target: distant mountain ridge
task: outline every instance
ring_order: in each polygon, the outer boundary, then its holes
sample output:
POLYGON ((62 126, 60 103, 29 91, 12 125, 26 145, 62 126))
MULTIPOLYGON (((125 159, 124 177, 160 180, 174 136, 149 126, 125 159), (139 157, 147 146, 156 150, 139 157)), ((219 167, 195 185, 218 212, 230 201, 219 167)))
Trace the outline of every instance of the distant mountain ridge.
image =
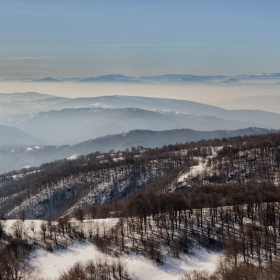
POLYGON ((110 74, 97 76, 77 77, 48 77, 36 78, 32 77, 28 78, 15 78, 5 79, 2 81, 9 80, 16 80, 28 82, 67 82, 65 81, 88 83, 104 83, 102 82, 111 83, 152 83, 156 82, 165 83, 198 83, 213 82, 218 83, 233 79, 238 80, 261 80, 280 80, 280 73, 259 73, 261 74, 225 75, 206 75, 184 74, 168 74, 148 76, 130 76, 119 74, 110 74))
POLYGON ((22 168, 26 166, 38 166, 43 163, 65 158, 75 158, 81 155, 86 155, 95 151, 106 152, 113 150, 118 151, 133 147, 141 146, 149 148, 161 147, 165 145, 211 139, 228 137, 274 133, 278 133, 280 130, 272 130, 257 128, 245 128, 247 129, 235 130, 201 131, 197 131, 189 129, 183 129, 163 131, 135 130, 129 132, 101 137, 83 142, 72 146, 68 145, 58 146, 45 146, 13 149, 12 151, 9 149, 0 149, 0 174, 9 171, 22 168))
POLYGON ((0 125, 0 148, 17 148, 28 147, 36 145, 46 145, 47 143, 43 141, 29 135, 17 128, 0 125))
POLYGON ((243 129, 249 127, 259 127, 271 129, 280 129, 280 114, 272 113, 259 110, 228 110, 218 107, 191 101, 160 98, 151 98, 135 96, 103 96, 88 98, 68 98, 56 97, 49 95, 41 95, 37 93, 18 93, 8 97, 13 101, 8 101, 5 94, 6 101, 0 103, 0 124, 8 126, 17 127, 28 134, 43 140, 53 145, 74 144, 110 134, 116 134, 137 129, 159 131, 185 128, 202 131, 219 130, 225 129, 230 130, 243 129), (17 97, 19 100, 12 100, 17 97))
POLYGON ((201 131, 197 131, 190 129, 179 129, 162 131, 140 130, 133 130, 126 133, 105 136, 83 142, 73 146, 71 146, 73 153, 78 154, 82 152, 83 155, 87 150, 107 152, 111 149, 123 151, 127 148, 141 146, 151 148, 161 147, 165 145, 180 143, 193 142, 218 138, 224 138, 249 135, 255 135, 280 132, 280 130, 271 130, 251 127, 246 129, 234 130, 201 131))
POLYGON ((278 95, 262 95, 258 96, 252 96, 240 97, 226 100, 222 100, 218 102, 217 101, 217 105, 224 107, 228 109, 233 109, 240 108, 245 109, 256 110, 261 108, 264 110, 276 113, 280 113, 280 96, 278 95))
POLYGON ((162 112, 152 111, 136 108, 131 108, 115 109, 98 107, 96 108, 72 108, 42 112, 36 114, 28 115, 11 116, 5 125, 11 126, 15 126, 28 133, 53 145, 74 144, 110 134, 115 134, 136 129, 147 130, 154 130, 158 131, 187 128, 202 131, 223 129, 234 130, 253 126, 258 127, 275 128, 280 127, 280 114, 274 121, 272 118, 268 125, 263 125, 265 118, 261 119, 262 123, 252 121, 225 119, 213 116, 197 116, 184 113, 162 112))
POLYGON ((2 101, 29 101, 49 98, 53 97, 57 97, 52 95, 47 94, 43 94, 35 92, 17 92, 15 93, 0 93, 1 102, 2 101))

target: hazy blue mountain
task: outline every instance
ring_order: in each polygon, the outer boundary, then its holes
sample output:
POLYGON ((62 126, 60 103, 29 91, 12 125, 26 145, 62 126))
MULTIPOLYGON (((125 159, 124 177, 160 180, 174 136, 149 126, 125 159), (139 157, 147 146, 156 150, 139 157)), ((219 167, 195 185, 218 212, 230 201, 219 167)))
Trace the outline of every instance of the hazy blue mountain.
MULTIPOLYGON (((171 111, 199 116, 209 116, 229 120, 238 120, 246 123, 242 128, 247 127, 251 125, 255 126, 271 128, 277 128, 279 124, 279 115, 268 112, 264 112, 256 110, 228 110, 218 107, 191 101, 160 98, 152 98, 132 96, 105 96, 86 98, 69 98, 57 97, 46 95, 41 95, 37 93, 17 93, 10 96, 2 95, 0 106, 0 124, 7 124, 3 118, 1 120, 1 115, 17 114, 36 113, 42 111, 46 111, 69 108, 94 108, 99 107, 115 109, 128 108, 136 108, 151 111, 171 111)), ((269 104, 276 106, 279 103, 276 97, 273 99, 269 98, 259 101, 269 104)), ((233 127, 229 127, 229 129, 234 129, 233 127)), ((250 109, 249 103, 251 102, 247 102, 250 109)), ((234 104, 234 99, 232 103, 234 104)))
POLYGON ((147 81, 166 82, 204 82, 213 79, 214 77, 207 76, 203 76, 187 74, 165 74, 167 75, 149 76, 143 76, 139 78, 140 80, 147 81))
POLYGON ((87 107, 96 107, 125 108, 136 108, 153 111, 171 111, 185 113, 200 116, 209 116, 221 118, 229 120, 236 120, 248 122, 252 122, 258 124, 257 126, 272 127, 277 128, 278 126, 280 115, 269 112, 263 112, 259 110, 227 110, 220 107, 209 105, 191 101, 161 98, 154 98, 131 96, 101 96, 101 97, 69 99, 53 105, 54 109, 70 108, 87 107))
POLYGON ((222 83, 229 84, 237 84, 241 82, 237 79, 232 78, 227 80, 222 81, 222 83))
POLYGON ((245 80, 271 80, 280 78, 280 73, 264 73, 256 75, 238 75, 234 76, 216 75, 211 76, 207 75, 180 74, 169 74, 153 76, 140 76, 142 77, 124 76, 119 74, 115 74, 99 76, 91 77, 79 78, 74 81, 83 82, 124 82, 122 83, 131 82, 147 82, 173 83, 196 82, 194 83, 214 82, 218 83, 220 82, 233 81, 238 79, 245 80))
POLYGON ((29 92, 21 93, 23 92, 19 92, 17 93, 0 93, 0 97, 1 101, 32 101, 40 99, 44 99, 52 97, 56 97, 52 95, 38 93, 34 92, 29 92))
POLYGON ((259 73, 261 74, 235 75, 204 75, 182 74, 170 74, 151 76, 127 76, 119 74, 111 74, 98 76, 80 77, 61 77, 57 78, 51 77, 36 78, 32 77, 26 78, 8 78, 0 80, 1 81, 10 81, 33 82, 67 82, 90 83, 148 83, 146 84, 155 83, 177 83, 181 84, 186 83, 203 83, 218 84, 230 81, 238 80, 247 84, 249 81, 255 84, 261 82, 269 81, 271 82, 280 80, 280 73, 259 73))
POLYGON ((128 148, 140 146, 152 148, 172 144, 211 139, 228 137, 274 133, 279 131, 256 128, 245 128, 247 129, 235 130, 201 131, 197 131, 189 129, 184 129, 164 131, 139 130, 135 130, 125 133, 110 135, 83 142, 72 146, 68 145, 58 146, 39 146, 26 148, 4 149, 0 149, 0 174, 6 172, 28 166, 38 166, 43 163, 65 158, 75 158, 80 155, 86 155, 90 153, 98 151, 103 152, 107 152, 113 149, 116 151, 128 148))
POLYGON ((216 103, 219 105, 230 109, 239 108, 256 110, 257 109, 261 109, 267 111, 278 113, 280 113, 280 96, 276 95, 262 95, 260 96, 249 96, 236 98, 232 99, 224 100, 216 103))
POLYGON ((13 148, 24 147, 28 147, 36 145, 46 145, 46 142, 42 141, 37 138, 33 137, 29 135, 17 128, 0 125, 0 148, 13 148))
POLYGON ((79 82, 107 82, 105 83, 116 82, 128 83, 135 82, 141 82, 140 78, 130 77, 118 74, 109 74, 111 75, 106 75, 94 77, 88 77, 79 79, 79 82))
POLYGON ((55 109, 62 109, 62 106, 69 107, 83 107, 92 105, 96 105, 113 108, 137 108, 147 110, 155 111, 160 110, 164 110, 182 112, 191 114, 202 115, 215 115, 225 110, 218 107, 200 103, 191 101, 161 98, 154 98, 134 96, 99 96, 101 97, 83 98, 79 98, 71 99, 59 104, 55 109))
MULTIPOLYGON (((12 116, 7 120, 6 125, 17 127, 31 135, 43 140, 53 145, 74 144, 91 139, 111 134, 115 134, 125 132, 136 129, 146 129, 159 131, 164 130, 187 128, 204 131, 205 130, 213 130, 224 129, 231 130, 249 127, 255 127, 259 126, 257 122, 253 122, 217 118, 213 116, 199 116, 183 113, 165 112, 163 111, 159 112, 133 108, 117 109, 93 108, 78 108, 74 109, 70 108, 69 109, 55 110, 28 115, 16 115, 12 116)), ((267 125, 266 128, 273 128, 273 125, 267 125)))
MULTIPOLYGON (((218 130, 222 129, 231 130, 240 129, 248 127, 259 127, 276 129, 280 128, 280 114, 273 113, 257 110, 228 110, 218 107, 190 101, 159 98, 153 98, 129 96, 105 96, 89 98, 65 98, 48 96, 44 98, 37 93, 27 93, 26 101, 15 101, 0 103, 0 124, 10 126, 16 127, 35 137, 54 145, 74 144, 110 134, 115 134, 125 132, 136 129, 161 131, 166 130, 187 128, 201 131, 210 130, 218 130)), ((21 99, 23 94, 18 94, 21 99)))
POLYGON ((50 77, 43 77, 45 78, 34 79, 31 81, 36 82, 63 82, 62 80, 50 77))
POLYGON ((101 76, 93 77, 80 78, 79 82, 121 82, 125 83, 130 82, 139 82, 137 83, 146 82, 204 82, 204 81, 213 79, 215 77, 207 76, 192 75, 186 74, 172 74, 153 76, 144 76, 138 77, 126 76, 118 74, 112 74, 110 75, 105 75, 101 76))
POLYGON ((219 138, 250 135, 255 135, 280 132, 277 130, 271 130, 251 127, 246 129, 234 130, 199 131, 188 129, 181 129, 161 131, 141 130, 134 130, 124 133, 101 137, 71 146, 71 150, 72 154, 85 154, 89 151, 96 151, 107 152, 112 149, 116 151, 128 148, 140 146, 152 148, 161 147, 165 145, 203 140, 219 138))
MULTIPOLYGON (((222 108, 185 100, 180 100, 160 98, 153 98, 129 96, 100 96, 102 97, 86 98, 80 98, 67 100, 53 106, 57 109, 61 109, 63 106, 68 107, 86 107, 95 106, 115 108, 136 108, 153 111, 172 111, 191 114, 198 116, 206 116, 217 117, 222 119, 243 121, 248 123, 243 128, 249 126, 248 122, 255 126, 271 128, 278 128, 279 126, 280 115, 268 112, 257 110, 226 110, 222 108)), ((241 128, 240 126, 235 128, 241 128)), ((232 127, 228 129, 233 129, 232 127)))
POLYGON ((254 75, 249 75, 245 76, 246 78, 251 79, 279 79, 280 77, 280 73, 260 73, 262 74, 254 75))
POLYGON ((12 102, 6 101, 7 102, 0 101, 0 117, 1 115, 4 116, 11 115, 15 113, 30 113, 30 106, 29 104, 25 104, 25 102, 21 101, 16 101, 12 102))
MULTIPOLYGON (((62 102, 69 100, 69 98, 58 97, 45 95, 41 96, 40 94, 32 93, 19 93, 17 94, 13 94, 10 96, 6 94, 0 94, 1 101, 0 104, 0 122, 2 117, 7 118, 7 116, 17 114, 25 114, 51 110, 54 106, 58 106, 62 102)), ((60 106, 63 108, 65 106, 60 106)))

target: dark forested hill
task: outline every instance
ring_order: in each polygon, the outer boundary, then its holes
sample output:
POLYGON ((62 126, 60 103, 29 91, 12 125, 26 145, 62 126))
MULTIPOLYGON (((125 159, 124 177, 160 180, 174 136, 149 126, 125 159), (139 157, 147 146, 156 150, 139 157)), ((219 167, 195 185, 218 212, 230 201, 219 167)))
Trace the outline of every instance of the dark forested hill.
MULTIPOLYGON (((244 186, 253 184, 257 185, 265 182, 277 187, 280 182, 280 134, 240 136, 231 138, 218 139, 165 146, 161 148, 148 149, 134 148, 130 151, 122 152, 113 152, 101 154, 97 152, 71 160, 63 160, 45 164, 37 168, 27 169, 1 175, 0 212, 8 217, 16 217, 20 211, 25 211, 29 217, 38 218, 57 217, 62 214, 71 213, 78 208, 84 208, 90 204, 99 205, 117 198, 125 201, 135 193, 143 189, 157 193, 175 193, 182 190, 191 189, 211 184, 244 186)), ((228 203, 221 198, 221 203, 228 203)))
POLYGON ((86 155, 97 151, 104 152, 123 150, 129 149, 133 147, 141 146, 147 148, 153 148, 160 147, 165 145, 211 139, 237 136, 266 134, 278 131, 256 128, 245 128, 247 129, 235 130, 201 131, 197 131, 189 129, 183 129, 163 131, 138 130, 134 130, 127 133, 115 134, 86 141, 75 145, 51 146, 35 146, 30 145, 28 149, 24 148, 4 148, 0 149, 0 174, 9 171, 22 168, 26 166, 38 166, 44 163, 65 158, 75 158, 81 155, 86 155))

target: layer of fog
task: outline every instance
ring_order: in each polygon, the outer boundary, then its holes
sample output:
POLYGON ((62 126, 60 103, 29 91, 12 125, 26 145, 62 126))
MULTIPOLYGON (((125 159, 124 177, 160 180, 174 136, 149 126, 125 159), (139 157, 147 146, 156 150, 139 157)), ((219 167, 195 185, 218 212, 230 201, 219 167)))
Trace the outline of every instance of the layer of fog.
POLYGON ((210 84, 194 84, 190 83, 180 84, 142 84, 98 83, 82 83, 68 82, 56 83, 48 82, 48 83, 8 81, 2 81, 0 84, 0 93, 28 92, 36 92, 55 95, 65 97, 91 97, 107 95, 124 95, 178 99, 189 100, 219 106, 228 109, 259 109, 276 112, 280 113, 280 109, 269 105, 270 96, 275 95, 280 96, 280 84, 266 85, 268 84, 236 84, 232 85, 210 84), (248 102, 244 102, 240 99, 233 102, 227 100, 243 97, 252 97, 252 100, 256 100, 253 96, 268 96, 266 102, 248 102))

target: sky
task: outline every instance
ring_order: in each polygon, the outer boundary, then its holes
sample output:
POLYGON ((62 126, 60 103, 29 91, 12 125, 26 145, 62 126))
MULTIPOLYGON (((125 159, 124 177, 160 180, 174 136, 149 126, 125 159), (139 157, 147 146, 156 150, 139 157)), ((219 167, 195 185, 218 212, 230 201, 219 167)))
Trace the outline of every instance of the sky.
POLYGON ((167 74, 228 75, 268 73, 280 72, 280 1, 240 0, 140 0, 62 0, 58 1, 50 0, 0 0, 0 78, 39 77, 84 77, 111 74, 120 74, 134 76, 167 74))

